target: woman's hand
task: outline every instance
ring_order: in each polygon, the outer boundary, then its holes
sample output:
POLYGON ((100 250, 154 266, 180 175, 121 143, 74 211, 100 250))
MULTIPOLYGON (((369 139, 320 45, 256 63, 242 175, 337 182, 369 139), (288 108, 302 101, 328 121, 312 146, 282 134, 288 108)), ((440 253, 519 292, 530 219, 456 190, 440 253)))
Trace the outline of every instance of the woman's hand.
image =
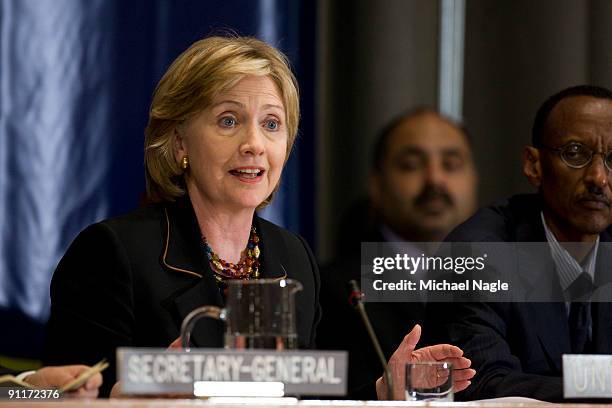
MULTIPOLYGON (((67 366, 61 366, 43 367, 25 378, 24 381, 38 388, 60 388, 64 385, 77 378, 83 372, 90 367, 83 365, 69 365, 67 366)), ((102 383, 102 377, 100 373, 96 373, 86 382, 76 390, 65 394, 67 396, 82 398, 96 398, 98 394, 98 390, 102 383)))
POLYGON ((181 337, 179 337, 171 343, 168 347, 167 350, 181 350, 182 348, 182 341, 181 337))
MULTIPOLYGON (((406 336, 389 361, 388 368, 391 372, 393 383, 393 399, 404 399, 405 379, 405 367, 407 363, 430 362, 438 361, 451 363, 453 368, 453 388, 455 392, 462 391, 470 385, 476 371, 470 368, 471 361, 463 356, 463 351, 458 347, 448 344, 443 344, 425 347, 415 350, 415 348, 421 336, 421 329, 420 325, 415 325, 411 332, 406 336)), ((384 375, 376 381, 376 389, 378 398, 382 400, 388 399, 388 393, 385 377, 384 375)), ((432 382, 439 381, 438 377, 432 378, 432 382)))
POLYGON ((109 397, 112 398, 121 398, 123 397, 121 393, 121 387, 120 382, 116 382, 113 386, 110 393, 109 397))

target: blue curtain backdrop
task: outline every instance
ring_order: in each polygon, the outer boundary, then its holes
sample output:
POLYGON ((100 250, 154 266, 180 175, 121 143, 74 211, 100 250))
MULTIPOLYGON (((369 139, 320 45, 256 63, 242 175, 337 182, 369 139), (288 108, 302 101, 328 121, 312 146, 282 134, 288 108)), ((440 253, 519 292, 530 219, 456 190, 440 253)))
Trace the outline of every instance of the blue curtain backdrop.
POLYGON ((314 84, 314 2, 285 0, 198 0, 188 1, 152 0, 0 0, 0 232, 0 322, 7 333, 0 338, 0 354, 31 357, 37 356, 49 308, 48 287, 55 266, 69 244, 79 231, 92 222, 128 211, 138 206, 144 192, 142 145, 150 98, 155 85, 172 60, 194 41, 212 33, 234 32, 258 37, 280 48, 289 56, 302 88, 302 121, 296 149, 285 170, 280 194, 264 216, 303 235, 313 244, 314 164, 313 100, 314 84))

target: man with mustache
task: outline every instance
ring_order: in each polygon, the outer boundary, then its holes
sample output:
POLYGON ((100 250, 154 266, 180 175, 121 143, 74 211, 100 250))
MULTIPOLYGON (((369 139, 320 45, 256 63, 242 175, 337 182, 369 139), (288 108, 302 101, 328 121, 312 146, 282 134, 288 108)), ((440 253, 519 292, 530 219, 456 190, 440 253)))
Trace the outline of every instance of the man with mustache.
POLYGON ((477 177, 471 154, 470 144, 466 130, 431 109, 418 109, 391 122, 383 131, 375 146, 373 167, 370 178, 369 195, 375 210, 379 213, 382 232, 387 241, 434 242, 444 239, 451 230, 475 211, 477 177))
MULTIPOLYGON (((349 351, 349 397, 357 399, 371 399, 375 396, 373 384, 383 371, 362 322, 347 300, 346 284, 350 279, 360 280, 360 260, 361 242, 435 242, 443 239, 453 228, 472 214, 476 204, 477 173, 472 159, 470 142, 465 129, 432 109, 420 108, 400 115, 384 128, 375 143, 368 189, 371 216, 360 212, 354 225, 344 228, 346 240, 340 245, 348 250, 329 266, 321 270, 321 303, 323 310, 322 320, 318 328, 317 347, 349 351)), ((405 335, 415 324, 424 322, 424 303, 382 303, 368 302, 366 308, 387 359, 393 354, 405 335)), ((408 243, 399 248, 397 253, 420 254, 422 249, 408 243)), ((428 327, 424 327, 423 334, 427 337, 428 327)))
POLYGON ((523 156, 523 173, 539 193, 514 196, 503 202, 482 209, 448 236, 448 242, 547 242, 546 251, 533 261, 543 266, 527 270, 525 283, 546 276, 546 284, 534 286, 540 292, 553 288, 559 296, 549 302, 532 303, 518 302, 499 303, 483 302, 455 303, 438 309, 439 305, 429 304, 439 317, 448 316, 440 341, 450 341, 463 349, 478 373, 472 384, 459 398, 476 399, 510 396, 522 396, 551 401, 563 401, 562 370, 562 354, 583 354, 612 353, 612 307, 609 299, 600 297, 598 302, 590 302, 598 293, 597 288, 604 289, 612 267, 608 228, 612 222, 612 91, 595 86, 578 86, 563 90, 546 100, 536 114, 532 134, 532 145, 525 148, 523 156))

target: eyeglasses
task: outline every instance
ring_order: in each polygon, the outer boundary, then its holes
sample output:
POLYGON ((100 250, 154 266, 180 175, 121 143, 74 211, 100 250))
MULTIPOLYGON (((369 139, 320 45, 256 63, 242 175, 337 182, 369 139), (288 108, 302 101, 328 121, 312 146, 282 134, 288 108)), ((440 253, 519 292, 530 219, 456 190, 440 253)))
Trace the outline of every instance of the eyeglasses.
POLYGON ((585 167, 591 163, 594 155, 602 155, 604 163, 607 169, 612 171, 612 149, 605 152, 598 152, 581 143, 576 142, 572 142, 561 147, 557 147, 557 148, 545 145, 540 145, 539 148, 544 148, 557 153, 561 159, 568 167, 577 169, 585 167))

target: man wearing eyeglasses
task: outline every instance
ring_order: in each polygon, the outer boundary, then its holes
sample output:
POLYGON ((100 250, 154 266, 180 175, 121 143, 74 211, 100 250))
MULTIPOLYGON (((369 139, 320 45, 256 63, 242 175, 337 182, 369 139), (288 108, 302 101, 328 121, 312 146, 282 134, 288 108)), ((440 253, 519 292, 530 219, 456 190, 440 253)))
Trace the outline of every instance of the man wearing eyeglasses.
MULTIPOLYGON (((445 240, 452 242, 548 242, 544 265, 550 266, 552 285, 562 293, 561 301, 533 303, 488 303, 482 302, 456 303, 449 306, 430 305, 436 316, 445 315, 447 319, 439 341, 447 341, 462 348, 477 372, 472 384, 459 398, 478 399, 508 396, 521 396, 560 402, 563 398, 562 373, 562 354, 612 354, 612 306, 604 302, 590 302, 592 291, 612 269, 612 257, 607 244, 612 238, 607 229, 612 223, 612 91, 595 86, 579 86, 566 89, 550 97, 538 110, 533 126, 532 145, 525 148, 523 158, 523 172, 538 193, 514 196, 498 204, 479 210, 474 216, 454 230, 445 240), (566 300, 578 290, 582 301, 566 300), (568 242, 582 244, 572 246, 568 242)), ((548 270, 534 268, 528 274, 542 277, 548 270)))

